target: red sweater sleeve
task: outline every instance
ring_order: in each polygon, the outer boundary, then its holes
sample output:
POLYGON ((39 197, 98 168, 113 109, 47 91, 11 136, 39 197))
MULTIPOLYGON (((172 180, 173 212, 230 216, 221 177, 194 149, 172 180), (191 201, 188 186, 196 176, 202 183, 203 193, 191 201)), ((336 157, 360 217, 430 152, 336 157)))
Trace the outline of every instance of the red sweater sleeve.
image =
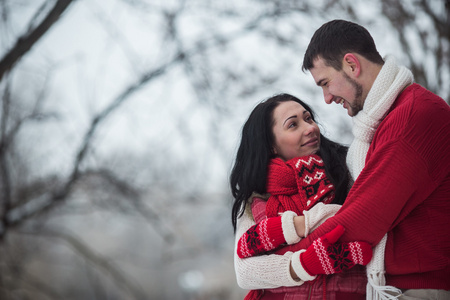
POLYGON ((329 219, 306 238, 294 245, 283 250, 295 251, 307 248, 314 240, 335 228, 339 224, 343 225, 346 230, 340 241, 365 241, 375 246, 394 224, 400 220, 420 202, 433 188, 433 184, 427 172, 423 172, 424 164, 413 150, 401 141, 384 145, 370 160, 356 181, 343 207, 334 217, 329 219), (421 189, 421 185, 428 185, 427 189, 421 189), (400 160, 398 153, 402 153, 400 160))
POLYGON ((340 240, 345 241, 366 241, 375 246, 384 235, 427 197, 436 186, 426 171, 426 165, 417 153, 401 140, 384 145, 372 156, 356 181, 341 211, 321 228, 322 232, 317 230, 309 238, 314 239, 331 230, 339 223, 347 230, 340 240))
MULTIPOLYGON (((329 219, 306 238, 294 245, 288 246, 289 252, 307 248, 315 239, 330 231, 339 224, 343 225, 346 230, 340 241, 366 241, 373 245, 377 244, 385 234, 403 220, 433 192, 448 174, 448 167, 450 162, 449 149, 450 137, 449 108, 438 100, 427 101, 404 101, 405 104, 394 110, 380 125, 375 135, 366 158, 366 165, 353 186, 342 209, 334 217, 329 219)), ((417 227, 421 224, 411 224, 417 227)))

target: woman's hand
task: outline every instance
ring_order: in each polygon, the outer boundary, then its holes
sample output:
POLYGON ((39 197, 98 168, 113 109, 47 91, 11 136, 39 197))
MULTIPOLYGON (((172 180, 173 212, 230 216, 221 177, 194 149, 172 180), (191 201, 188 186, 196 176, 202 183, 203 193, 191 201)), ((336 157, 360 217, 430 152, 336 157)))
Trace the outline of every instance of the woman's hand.
POLYGON ((297 235, 301 238, 305 237, 305 217, 303 216, 295 216, 294 219, 294 225, 297 235))

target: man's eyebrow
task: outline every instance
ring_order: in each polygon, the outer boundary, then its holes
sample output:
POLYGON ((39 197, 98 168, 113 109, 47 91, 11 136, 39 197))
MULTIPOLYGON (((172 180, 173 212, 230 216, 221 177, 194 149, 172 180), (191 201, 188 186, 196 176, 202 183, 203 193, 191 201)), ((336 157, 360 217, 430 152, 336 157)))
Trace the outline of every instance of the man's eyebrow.
POLYGON ((316 83, 317 86, 322 86, 324 81, 326 80, 324 79, 322 79, 317 82, 316 83))

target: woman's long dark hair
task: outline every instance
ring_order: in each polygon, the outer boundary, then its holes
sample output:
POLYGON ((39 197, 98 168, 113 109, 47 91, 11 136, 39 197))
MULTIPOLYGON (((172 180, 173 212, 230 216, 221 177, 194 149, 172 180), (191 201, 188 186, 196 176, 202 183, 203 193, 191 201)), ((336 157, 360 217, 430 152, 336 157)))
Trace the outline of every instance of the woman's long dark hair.
MULTIPOLYGON (((278 94, 258 104, 251 113, 242 130, 241 142, 239 146, 230 177, 230 183, 232 194, 235 200, 232 209, 232 222, 234 230, 236 229, 237 220, 243 213, 251 195, 254 192, 261 194, 266 194, 267 167, 271 159, 275 157, 273 150, 274 140, 273 129, 273 111, 281 102, 294 101, 302 105, 311 115, 313 120, 315 121, 314 113, 308 105, 299 99, 289 94, 278 94)), ((336 190, 333 203, 338 204, 343 204, 348 193, 349 182, 350 178, 346 162, 347 147, 334 142, 320 134, 321 144, 319 154, 323 159, 327 176, 335 186, 336 190)))

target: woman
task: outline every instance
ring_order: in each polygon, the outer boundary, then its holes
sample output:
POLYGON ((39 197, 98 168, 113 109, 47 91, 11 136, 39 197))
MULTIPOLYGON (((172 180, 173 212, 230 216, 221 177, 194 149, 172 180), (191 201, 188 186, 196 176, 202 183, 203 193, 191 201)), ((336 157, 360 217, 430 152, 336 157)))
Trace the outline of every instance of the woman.
MULTIPOLYGON (((235 199, 232 211, 232 220, 236 235, 236 246, 239 242, 239 238, 255 226, 255 219, 259 221, 265 219, 250 212, 267 212, 268 203, 263 200, 270 186, 270 164, 276 158, 289 164, 293 158, 316 155, 323 160, 326 176, 334 186, 331 192, 335 194, 327 201, 342 205, 347 194, 349 183, 349 175, 345 162, 346 148, 329 140, 321 134, 310 107, 298 99, 288 94, 281 94, 268 99, 255 107, 243 129, 242 138, 230 179, 232 192, 235 199), (266 209, 260 209, 266 202, 266 209), (260 197, 254 197, 255 193, 260 197)), ((351 296, 358 295, 364 297, 365 283, 364 270, 358 269, 343 276, 333 275, 335 279, 330 279, 331 285, 322 281, 300 287, 306 280, 311 280, 318 274, 330 274, 309 265, 310 261, 302 258, 310 257, 314 250, 310 248, 304 253, 285 252, 280 255, 266 255, 241 259, 235 254, 235 265, 239 286, 249 289, 270 289, 280 287, 298 287, 293 289, 284 288, 251 295, 275 299, 282 296, 297 297, 313 293, 321 298, 324 292, 333 299, 337 296, 347 300, 351 296), (306 268, 309 272, 303 273, 306 268)), ((308 213, 305 213, 307 220, 315 220, 311 224, 305 223, 305 218, 297 215, 303 213, 297 206, 297 214, 290 213, 288 217, 284 217, 285 227, 291 228, 290 234, 286 234, 287 230, 278 230, 284 238, 283 242, 293 243, 305 234, 305 227, 314 227, 331 214, 323 205, 316 208, 321 217, 308 218, 308 213), (293 227, 298 236, 292 235, 293 227)), ((269 216, 270 226, 280 228, 283 221, 283 217, 269 216)), ((316 203, 308 203, 300 207, 308 209, 316 203)), ((277 207, 274 212, 281 212, 283 208, 277 207)), ((257 251, 246 256, 257 255, 257 251)), ((250 230, 250 234, 259 232, 250 230)), ((334 238, 329 241, 333 245, 334 238)), ((353 261, 352 267, 357 262, 353 261)))

